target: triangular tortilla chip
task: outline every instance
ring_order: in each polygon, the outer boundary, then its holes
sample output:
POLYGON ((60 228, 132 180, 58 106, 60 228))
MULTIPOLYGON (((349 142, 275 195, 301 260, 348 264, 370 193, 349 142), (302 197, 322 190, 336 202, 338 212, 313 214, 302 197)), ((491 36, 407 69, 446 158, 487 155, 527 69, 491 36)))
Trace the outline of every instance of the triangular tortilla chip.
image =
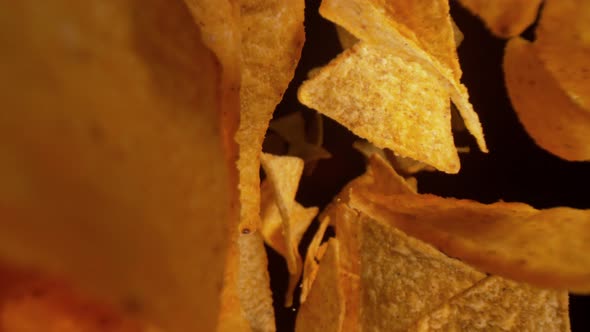
POLYGON ((536 32, 536 39, 533 45, 539 57, 547 69, 570 98, 585 111, 590 113, 590 2, 573 0, 545 0, 536 32))
POLYGON ((501 202, 488 205, 468 200, 447 199, 430 195, 393 195, 387 196, 376 194, 362 188, 351 192, 350 206, 382 222, 387 223, 431 244, 448 254, 484 271, 542 287, 564 289, 582 293, 590 293, 590 258, 586 253, 590 251, 590 210, 582 210, 560 207, 543 210, 537 210, 523 203, 507 203, 501 202), (542 239, 542 241, 534 241, 530 239, 542 239))
POLYGON ((305 208, 296 202, 288 218, 288 232, 284 230, 283 218, 280 213, 277 203, 275 192, 277 189, 273 188, 270 181, 264 181, 261 190, 262 206, 261 210, 262 226, 262 233, 266 243, 283 257, 287 260, 289 255, 288 250, 294 250, 296 264, 299 266, 294 273, 290 273, 289 284, 285 298, 285 306, 292 306, 293 293, 301 276, 301 258, 297 249, 300 242, 305 232, 315 217, 318 213, 318 207, 305 208), (287 232, 290 236, 290 239, 286 236, 287 232))
POLYGON ((233 221, 236 192, 232 189, 233 165, 228 165, 223 141, 228 142, 226 129, 220 120, 222 112, 238 112, 222 107, 221 96, 232 96, 221 83, 224 63, 205 45, 198 27, 183 1, 148 0, 94 1, 58 1, 44 2, 25 0, 2 5, 0 39, 8 46, 0 54, 0 95, 4 111, 0 113, 0 216, 0 257, 7 262, 34 268, 63 279, 76 290, 109 304, 133 317, 152 322, 167 331, 214 330, 219 306, 224 258, 228 241, 227 228, 233 221))
POLYGON ((415 0, 386 2, 379 0, 323 0, 320 9, 320 14, 335 23, 343 27, 361 40, 373 45, 385 48, 399 56, 404 53, 412 58, 426 70, 437 77, 445 87, 461 114, 468 129, 475 138, 481 150, 487 153, 487 149, 478 117, 469 101, 467 90, 459 81, 461 75, 457 60, 453 31, 446 1, 415 0))
POLYGON ((300 307, 297 318, 295 331, 308 332, 318 331, 319 332, 340 332, 341 330, 345 312, 345 295, 341 286, 341 276, 340 265, 339 244, 336 239, 330 239, 327 243, 327 247, 326 252, 319 266, 319 273, 314 287, 309 294, 307 302, 300 307))
POLYGON ((520 34, 535 21, 542 0, 496 0, 492 1, 486 0, 459 0, 459 3, 466 8, 473 14, 479 16, 483 21, 489 30, 496 36, 502 38, 508 38, 516 36, 520 34))
POLYGON ((503 66, 508 93, 514 109, 527 132, 540 147, 566 160, 581 161, 590 160, 590 112, 581 108, 578 103, 571 99, 547 70, 539 59, 532 44, 520 38, 514 38, 508 42, 506 47, 503 66))
POLYGON ((314 78, 303 83, 299 90, 298 98, 301 102, 342 124, 357 135, 367 139, 380 148, 389 148, 400 154, 426 163, 448 173, 456 173, 459 169, 459 159, 455 148, 450 125, 450 104, 447 90, 438 79, 417 63, 408 58, 403 58, 391 53, 386 49, 360 42, 344 52, 319 72, 314 78))
POLYGON ((303 22, 304 18, 304 0, 239 0, 241 10, 242 52, 243 67, 240 94, 241 109, 239 129, 235 137, 240 147, 238 166, 240 173, 240 197, 241 207, 240 230, 247 229, 253 232, 260 226, 259 212, 260 202, 260 181, 259 174, 262 143, 274 110, 279 102, 293 77, 295 69, 300 57, 302 47, 305 39, 303 22))
POLYGON ((525 284, 521 284, 496 276, 486 278, 452 299, 420 320, 410 331, 430 332, 441 331, 512 331, 516 332, 555 331, 570 332, 570 326, 568 312, 568 295, 566 291, 559 291, 536 288, 525 284))

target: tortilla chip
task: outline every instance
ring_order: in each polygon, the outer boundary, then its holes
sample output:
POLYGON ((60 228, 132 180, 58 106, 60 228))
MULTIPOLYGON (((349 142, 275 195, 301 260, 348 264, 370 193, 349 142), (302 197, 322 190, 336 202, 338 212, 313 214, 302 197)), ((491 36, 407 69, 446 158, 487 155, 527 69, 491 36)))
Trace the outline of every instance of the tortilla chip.
POLYGON ((314 331, 329 331, 340 332, 341 330, 345 312, 345 295, 341 286, 341 272, 339 271, 340 265, 339 244, 336 239, 330 239, 327 243, 327 250, 319 265, 319 272, 318 277, 313 288, 309 294, 307 301, 300 307, 296 322, 296 327, 295 331, 313 332, 314 331))
POLYGON ((460 29, 457 25, 455 21, 451 18, 451 20, 453 31, 453 35, 456 47, 456 48, 460 48, 459 47, 462 42, 464 38, 464 35, 460 29))
POLYGON ((265 180, 262 185, 261 193, 262 201, 261 215, 262 221, 262 232, 265 242, 287 260, 289 256, 288 250, 294 250, 296 269, 292 274, 290 271, 289 284, 285 298, 285 306, 290 307, 292 304, 293 294, 301 275, 301 258, 297 249, 300 242, 305 232, 319 211, 317 207, 306 208, 295 202, 295 203, 287 219, 288 224, 286 233, 283 224, 284 220, 279 211, 276 198, 275 192, 282 189, 272 187, 271 182, 265 180), (285 235, 289 234, 290 238, 285 235))
POLYGON ((447 199, 430 195, 396 195, 384 196, 359 188, 351 193, 350 206, 380 221, 394 226, 415 237, 432 244, 449 255, 458 258, 480 270, 545 288, 568 289, 575 292, 584 293, 590 292, 590 257, 586 254, 590 249, 590 210, 582 210, 560 207, 543 210, 537 210, 523 203, 507 203, 501 202, 488 205, 468 200, 447 199), (543 239, 541 242, 531 239, 543 239))
POLYGON ((557 331, 570 332, 570 326, 568 312, 568 295, 566 291, 560 291, 540 289, 524 284, 516 283, 496 276, 492 276, 484 279, 469 289, 453 298, 427 316, 421 319, 411 331, 431 332, 438 331, 474 331, 478 330, 489 331, 557 331))
POLYGON ((350 48, 359 41, 359 39, 342 27, 338 25, 335 25, 336 30, 338 38, 338 39, 343 50, 350 48))
POLYGON ((232 188, 233 166, 228 165, 223 142, 227 133, 220 120, 222 105, 220 97, 228 93, 221 84, 221 62, 205 45, 190 13, 181 1, 61 1, 41 2, 25 0, 3 6, 0 17, 6 29, 0 30, 0 39, 9 46, 0 55, 0 97, 7 112, 0 112, 0 215, 0 257, 10 263, 36 268, 71 283, 73 288, 142 320, 150 321, 167 331, 214 330, 218 311, 224 260, 228 240, 226 231, 235 214, 231 204, 237 195, 232 188))
POLYGON ((388 161, 390 165, 394 168, 397 173, 402 174, 405 178, 422 171, 435 171, 436 169, 426 164, 407 157, 398 156, 392 151, 388 149, 382 149, 378 148, 369 142, 362 140, 353 142, 353 147, 360 152, 368 159, 373 154, 377 154, 382 158, 388 161))
POLYGON ((238 250, 239 254, 237 288, 237 293, 241 308, 244 315, 249 324, 252 331, 272 332, 276 330, 274 312, 272 301, 272 293, 270 287, 270 279, 268 271, 268 263, 263 238, 260 232, 256 232, 248 234, 240 234, 238 238, 238 250))
POLYGON ((388 49, 392 53, 400 56, 404 53, 428 72, 435 76, 447 90, 462 116, 468 129, 475 138, 481 150, 487 153, 487 149, 478 117, 469 101, 467 90, 460 82, 461 73, 457 58, 454 34, 447 1, 441 0, 434 1, 428 0, 389 1, 379 0, 323 0, 320 9, 320 14, 335 23, 343 27, 361 40, 375 46, 388 49))
POLYGON ((319 263, 324 253, 321 243, 328 225, 330 221, 329 217, 324 217, 320 223, 319 227, 311 241, 308 247, 304 263, 303 276, 301 285, 300 302, 301 304, 305 302, 315 279, 319 268, 319 263))
POLYGON ((305 166, 305 171, 308 172, 313 169, 319 160, 331 158, 331 154, 322 147, 323 141, 323 127, 321 114, 320 116, 318 113, 314 121, 315 125, 313 129, 314 136, 309 141, 306 134, 305 121, 301 112, 294 112, 290 114, 271 121, 269 128, 275 132, 288 142, 289 146, 287 154, 291 156, 295 156, 303 159, 305 166))
POLYGON ((65 283, 49 278, 33 271, 29 271, 2 264, 0 268, 0 324, 3 332, 37 331, 56 332, 152 332, 159 331, 152 327, 143 326, 138 322, 131 320, 120 312, 114 310, 103 303, 98 302, 79 294, 65 283))
POLYGON ((240 230, 255 231, 260 225, 259 213, 260 201, 260 181, 259 174, 262 143, 274 110, 279 102, 293 77, 295 69, 300 57, 302 47, 305 39, 303 22, 304 18, 304 0, 239 0, 241 12, 242 54, 243 67, 240 94, 241 111, 240 118, 240 126, 236 135, 236 140, 240 147, 240 156, 238 162, 238 168, 240 172, 240 181, 239 186, 241 207, 240 230))
POLYGON ((547 69, 570 98, 585 111, 590 112, 590 2, 586 1, 566 0, 546 0, 543 8, 536 33, 536 40, 533 45, 539 57, 547 69))
MULTIPOLYGON (((357 221, 361 223, 360 244, 361 275, 360 286, 362 294, 361 324, 365 330, 403 331, 425 314, 459 292, 469 287, 475 282, 485 276, 481 273, 456 260, 447 257, 432 247, 410 237, 395 229, 377 222, 362 215, 357 221)), ((336 231, 338 236, 338 225, 336 231)))
POLYGON ((350 49, 346 50, 328 65, 314 78, 303 83, 299 90, 299 101, 344 125, 357 135, 367 139, 380 148, 389 148, 400 154, 426 163, 448 173, 457 173, 460 167, 450 126, 450 108, 448 92, 433 75, 428 72, 419 64, 408 59, 396 56, 384 49, 360 41, 350 49))
POLYGON ((590 137, 590 112, 583 109, 562 90, 558 83, 545 68, 535 53, 533 45, 522 39, 516 38, 509 41, 507 45, 503 64, 507 89, 514 109, 527 132, 539 146, 555 155, 567 160, 578 161, 590 160, 590 146, 588 138, 590 137))
POLYGON ((508 38, 516 36, 520 34, 535 21, 542 0, 496 0, 492 1, 486 0, 459 0, 459 3, 466 8, 473 14, 479 16, 483 21, 488 29, 496 36, 502 38, 508 38))

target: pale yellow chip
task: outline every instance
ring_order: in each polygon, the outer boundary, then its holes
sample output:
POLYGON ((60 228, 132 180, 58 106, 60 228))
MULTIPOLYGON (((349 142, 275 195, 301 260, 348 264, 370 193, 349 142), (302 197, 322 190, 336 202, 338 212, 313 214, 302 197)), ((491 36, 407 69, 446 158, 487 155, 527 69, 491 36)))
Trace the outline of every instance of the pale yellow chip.
POLYGON ((564 91, 573 101, 590 114, 590 1, 562 0, 546 0, 541 15, 536 33, 536 39, 534 45, 539 57, 564 91))
POLYGON ((240 173, 239 187, 241 208, 240 229, 254 231, 259 227, 260 187, 259 169, 262 150, 262 143, 274 110, 279 102, 293 77, 295 69, 300 57, 302 47, 305 39, 303 22, 304 18, 304 0, 239 0, 240 8, 240 25, 242 33, 241 45, 242 65, 242 79, 240 91, 240 102, 241 106, 240 125, 236 138, 240 148, 238 166, 240 173))
POLYGON ((380 221, 394 226, 415 237, 432 244, 449 255, 455 257, 483 271, 541 287, 565 289, 580 293, 590 293, 590 256, 586 254, 590 249, 590 210, 579 210, 571 208, 560 207, 543 210, 537 210, 523 203, 507 203, 501 202, 488 205, 468 200, 447 199, 430 195, 396 195, 384 196, 361 188, 351 193, 350 206, 380 221))
MULTIPOLYGON (((113 306, 136 318, 149 321, 167 331, 214 330, 218 311, 229 225, 235 223, 232 205, 237 196, 231 182, 235 172, 226 159, 227 132, 220 120, 222 112, 236 113, 237 109, 224 108, 221 96, 233 96, 225 84, 223 70, 233 68, 207 48, 199 28, 183 2, 162 0, 62 1, 43 2, 24 0, 2 4, 0 38, 7 47, 0 53, 0 98, 3 110, 0 115, 0 259, 35 268, 63 279, 76 290, 113 306)), ((200 1, 207 8, 209 2, 200 1)))
POLYGON ((457 173, 460 166, 451 131, 449 94, 439 80, 418 63, 406 58, 393 55, 385 48, 380 48, 360 41, 350 49, 346 50, 317 74, 314 78, 303 83, 299 90, 299 100, 308 106, 344 125, 357 135, 367 139, 380 148, 389 148, 400 154, 426 163, 448 173, 457 173))
POLYGON ((410 57, 425 70, 439 79, 460 112, 468 129, 475 138, 481 150, 487 153, 487 149, 478 117, 469 101, 467 90, 460 82, 461 73, 457 58, 455 39, 447 1, 417 0, 396 1, 372 0, 323 0, 319 10, 323 16, 346 29, 358 38, 372 45, 384 48, 397 55, 404 53, 410 57))
POLYGON ((508 38, 516 36, 520 34, 535 21, 542 0, 495 0, 491 1, 487 0, 459 0, 459 3, 466 8, 472 13, 480 17, 491 32, 496 36, 502 38, 508 38))
POLYGON ((571 99, 547 70, 539 59, 532 44, 520 38, 514 38, 508 42, 505 52, 503 67, 507 89, 514 109, 520 121, 528 133, 540 147, 566 160, 579 161, 590 160, 590 112, 581 108, 578 103, 571 99))
POLYGON ((266 243, 283 257, 287 260, 289 256, 288 249, 294 250, 295 259, 295 263, 299 267, 292 273, 290 273, 289 284, 285 299, 285 306, 291 306, 294 292, 301 275, 301 258, 297 249, 300 242, 305 232, 317 214, 319 209, 317 207, 305 208, 296 201, 287 219, 288 225, 288 230, 286 233, 283 227, 283 218, 280 213, 277 203, 275 192, 278 188, 273 188, 270 181, 264 181, 261 188, 262 208, 261 206, 262 233, 266 243), (285 235, 290 233, 290 239, 285 235))
POLYGON ((492 276, 486 278, 464 292, 456 296, 420 320, 410 331, 431 332, 442 331, 511 331, 518 332, 555 331, 570 332, 570 325, 568 311, 568 293, 564 291, 541 289, 525 284, 516 283, 497 276, 492 276))
POLYGON ((342 277, 340 269, 340 248, 337 239, 330 239, 327 243, 327 247, 326 252, 320 262, 318 276, 310 293, 305 303, 301 305, 297 318, 295 331, 308 332, 318 331, 319 332, 339 332, 341 331, 345 313, 345 297, 344 290, 342 286, 342 277))

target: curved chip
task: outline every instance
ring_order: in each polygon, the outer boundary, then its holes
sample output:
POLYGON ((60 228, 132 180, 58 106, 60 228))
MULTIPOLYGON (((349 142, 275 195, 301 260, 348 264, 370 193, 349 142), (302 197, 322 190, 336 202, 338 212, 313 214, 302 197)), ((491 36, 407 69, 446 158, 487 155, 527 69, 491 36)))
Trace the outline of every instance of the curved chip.
POLYGON ((520 34, 535 21, 542 0, 459 0, 459 3, 466 8, 472 13, 480 17, 491 32, 496 36, 503 38, 508 38, 516 36, 520 34))
POLYGON ((536 33, 536 39, 534 43, 535 50, 547 69, 570 98, 583 109, 590 113, 590 2, 573 0, 546 0, 541 15, 536 33))
POLYGON ((167 331, 214 330, 216 324, 229 225, 236 221, 232 204, 238 196, 231 183, 235 171, 226 158, 227 131, 220 119, 222 112, 238 112, 224 107, 220 96, 233 96, 222 83, 222 62, 205 44, 198 26, 182 1, 146 0, 95 0, 82 2, 61 0, 42 2, 25 0, 2 4, 0 39, 8 46, 0 55, 0 98, 6 111, 0 112, 0 257, 8 262, 38 269, 72 284, 73 288, 114 306, 130 316, 149 321, 167 331))
POLYGON ((400 154, 428 164, 448 173, 457 173, 460 167, 458 155, 455 147, 451 130, 449 94, 438 79, 425 70, 420 64, 407 58, 394 55, 383 48, 379 48, 364 42, 360 42, 344 52, 322 69, 314 78, 303 83, 299 90, 299 98, 304 104, 313 108, 342 124, 358 135, 369 140, 380 148, 389 148, 400 154))
POLYGON ((452 257, 456 257, 481 270, 519 281, 546 288, 568 289, 573 292, 590 293, 590 258, 587 254, 590 250, 590 210, 580 210, 562 207, 543 210, 537 210, 523 203, 496 203, 487 205, 467 200, 447 199, 429 195, 398 195, 384 196, 360 189, 351 193, 350 206, 377 220, 395 226, 408 234, 431 244, 452 257))
POLYGON ((579 161, 590 160, 590 112, 583 109, 566 94, 539 60, 532 45, 523 39, 516 38, 509 41, 506 47, 503 66, 508 93, 514 109, 520 121, 528 133, 540 147, 566 160, 579 161))
POLYGON ((260 181, 259 174, 263 140, 273 113, 293 77, 305 38, 303 22, 304 18, 304 0, 239 0, 241 12, 240 23, 242 38, 241 52, 242 58, 242 85, 240 89, 240 102, 241 106, 240 123, 236 136, 236 140, 240 147, 238 166, 240 174, 239 188, 241 205, 240 230, 255 231, 260 225, 259 213, 260 201, 260 181))
POLYGON ((436 77, 447 90, 465 122, 467 128, 475 138, 481 150, 487 153, 487 149, 478 117, 469 101, 467 90, 460 82, 461 73, 457 58, 455 39, 447 1, 416 0, 400 1, 368 0, 323 0, 320 9, 320 14, 335 23, 343 27, 361 40, 373 45, 385 48, 397 55, 404 53, 410 56, 427 71, 436 77))

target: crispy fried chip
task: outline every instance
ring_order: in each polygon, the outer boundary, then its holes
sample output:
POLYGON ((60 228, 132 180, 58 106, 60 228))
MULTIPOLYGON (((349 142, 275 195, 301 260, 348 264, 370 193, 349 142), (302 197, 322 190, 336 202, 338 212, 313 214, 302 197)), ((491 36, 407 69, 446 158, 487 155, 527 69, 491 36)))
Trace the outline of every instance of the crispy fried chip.
POLYGON ((298 251, 298 245, 305 231, 318 212, 317 207, 305 208, 294 201, 303 168, 303 160, 297 157, 285 156, 276 156, 265 153, 261 157, 262 165, 267 175, 269 186, 263 186, 263 192, 265 199, 262 212, 263 222, 263 233, 267 242, 285 258, 289 272, 289 285, 285 302, 285 306, 291 306, 294 291, 301 276, 302 270, 302 261, 298 251), (272 195, 267 194, 270 190, 272 195))
POLYGON ((88 298, 82 294, 78 293, 66 284, 42 275, 33 271, 28 271, 12 266, 0 264, 0 326, 3 332, 43 331, 48 332, 151 332, 160 331, 152 327, 143 326, 104 304, 88 298))
POLYGON ((590 1, 564 0, 546 0, 536 32, 537 39, 533 45, 539 57, 545 65, 547 69, 570 98, 586 111, 590 113, 590 1))
MULTIPOLYGON (((380 149, 367 141, 360 140, 353 143, 353 147, 360 152, 368 159, 373 154, 377 154, 384 159, 388 161, 390 165, 394 168, 396 172, 403 175, 407 180, 409 176, 423 171, 436 171, 433 167, 426 164, 407 157, 398 156, 392 151, 388 149, 380 149)), ((461 148, 457 148, 458 152, 461 148)))
POLYGON ((540 289, 524 284, 519 284, 497 276, 492 276, 486 278, 464 292, 456 296, 421 320, 410 331, 432 332, 437 331, 474 331, 478 330, 489 331, 557 331, 570 332, 570 327, 568 312, 568 295, 566 291, 560 291, 540 289))
POLYGON ((264 247, 264 241, 261 232, 256 232, 248 234, 239 234, 238 241, 239 261, 238 268, 237 293, 241 308, 245 317, 250 325, 251 331, 271 332, 276 330, 275 323, 274 310, 272 304, 272 295, 270 287, 270 279, 268 271, 268 263, 266 253, 264 247))
POLYGON ((260 188, 259 172, 262 143, 274 110, 281 99, 294 74, 295 68, 299 60, 304 40, 304 0, 239 0, 241 10, 242 54, 243 67, 240 94, 241 111, 240 118, 240 126, 236 136, 240 149, 238 168, 240 172, 240 196, 241 208, 240 229, 256 230, 259 226, 260 188))
POLYGON ((320 263, 318 277, 313 288, 309 294, 307 301, 300 308, 296 323, 296 331, 308 332, 319 331, 323 332, 327 331, 340 332, 341 330, 345 312, 345 294, 343 294, 342 277, 340 267, 339 242, 335 239, 330 239, 327 243, 327 247, 326 252, 320 263))
POLYGON ((306 208, 295 202, 295 203, 287 219, 288 223, 288 229, 286 233, 284 229, 283 218, 279 211, 276 198, 275 191, 281 188, 272 188, 271 182, 264 180, 261 190, 262 206, 261 210, 262 226, 262 232, 265 242, 287 260, 289 256, 288 249, 294 250, 295 258, 295 262, 298 266, 294 273, 290 273, 290 278, 289 285, 285 299, 285 306, 292 306, 293 293, 301 274, 301 260, 297 248, 305 232, 317 214, 319 209, 316 207, 306 208), (290 239, 285 235, 290 233, 290 239))
POLYGON ((199 29, 182 1, 149 0, 40 2, 26 0, 2 5, 0 38, 7 47, 0 55, 0 97, 7 112, 0 112, 0 216, 0 257, 9 262, 34 267, 65 280, 74 287, 133 316, 150 321, 168 331, 214 330, 218 311, 228 226, 233 216, 231 205, 237 195, 231 187, 233 167, 228 167, 223 143, 224 129, 219 120, 222 111, 237 111, 222 108, 220 96, 228 96, 221 83, 222 62, 203 44, 199 29))
POLYGON ((390 148, 400 154, 427 163, 447 173, 456 173, 459 169, 459 160, 454 144, 450 124, 450 106, 448 92, 433 75, 424 70, 423 66, 411 60, 391 54, 387 49, 360 42, 340 55, 322 70, 312 79, 305 82, 299 90, 299 99, 305 104, 317 110, 347 127, 356 134, 369 140, 381 148, 390 148))
POLYGON ((335 25, 336 30, 338 38, 338 39, 343 50, 350 48, 359 41, 359 39, 342 27, 338 25, 335 25))
POLYGON ((567 95, 543 65, 535 53, 533 46, 528 42, 519 38, 514 38, 507 43, 503 65, 507 89, 514 109, 525 129, 538 145, 551 153, 567 160, 575 160, 579 161, 590 160, 590 112, 583 109, 567 95))
POLYGON ((307 249, 304 265, 303 276, 301 286, 300 303, 304 303, 306 300, 312 285, 317 275, 319 267, 318 263, 321 259, 324 253, 321 242, 323 238, 330 221, 329 217, 324 217, 320 223, 319 227, 311 241, 307 249))
POLYGON ((480 17, 488 28, 495 36, 503 38, 508 38, 516 36, 521 33, 535 21, 540 4, 543 0, 496 0, 492 1, 486 0, 459 0, 459 3, 466 8, 472 13, 480 17))
POLYGON ((542 287, 568 289, 575 292, 586 293, 590 292, 590 257, 586 254, 590 249, 590 210, 580 210, 562 207, 541 210, 537 210, 523 203, 507 203, 501 202, 488 205, 468 200, 447 199, 430 195, 396 195, 384 196, 359 188, 351 193, 351 206, 377 220, 394 226, 415 237, 431 243, 444 252, 484 271, 542 287), (543 239, 538 241, 532 239, 543 239))
POLYGON ((301 112, 294 112, 286 116, 271 121, 269 128, 286 140, 289 145, 287 154, 301 158, 305 164, 305 171, 310 172, 319 160, 331 158, 331 154, 322 147, 323 141, 323 127, 321 114, 317 114, 314 123, 313 132, 315 137, 310 140, 307 139, 305 121, 301 112))
POLYGON ((452 25, 447 1, 441 0, 414 0, 402 1, 366 0, 323 0, 319 12, 326 18, 343 27, 361 40, 373 45, 385 48, 397 55, 405 53, 424 68, 424 70, 436 76, 447 90, 462 116, 468 129, 475 138, 481 150, 487 153, 487 149, 478 117, 469 101, 467 90, 459 81, 461 74, 456 53, 455 36, 452 25))

